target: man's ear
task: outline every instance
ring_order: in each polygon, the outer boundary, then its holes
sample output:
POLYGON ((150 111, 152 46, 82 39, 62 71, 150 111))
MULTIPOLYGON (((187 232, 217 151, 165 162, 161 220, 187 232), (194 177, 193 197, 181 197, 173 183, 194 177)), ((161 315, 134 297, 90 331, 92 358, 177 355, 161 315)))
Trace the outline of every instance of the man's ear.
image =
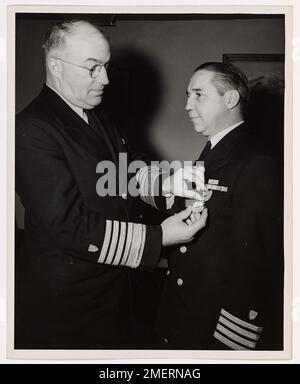
POLYGON ((53 58, 49 58, 47 61, 47 65, 49 70, 52 75, 56 77, 61 78, 62 70, 62 66, 60 62, 57 59, 53 58))
POLYGON ((232 109, 236 107, 239 103, 240 99, 240 95, 238 91, 236 90, 230 90, 225 93, 226 98, 226 102, 228 109, 232 109))

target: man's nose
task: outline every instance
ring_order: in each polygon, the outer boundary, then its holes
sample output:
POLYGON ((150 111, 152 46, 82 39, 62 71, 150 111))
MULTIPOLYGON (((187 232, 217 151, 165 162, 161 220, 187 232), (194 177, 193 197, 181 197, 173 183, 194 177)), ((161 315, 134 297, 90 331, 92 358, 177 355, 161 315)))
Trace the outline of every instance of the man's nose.
POLYGON ((185 108, 186 111, 190 111, 192 109, 192 105, 190 104, 192 104, 190 98, 187 98, 187 100, 185 108))
POLYGON ((109 80, 107 70, 104 66, 101 69, 101 70, 96 78, 97 81, 104 85, 108 85, 109 84, 109 80))

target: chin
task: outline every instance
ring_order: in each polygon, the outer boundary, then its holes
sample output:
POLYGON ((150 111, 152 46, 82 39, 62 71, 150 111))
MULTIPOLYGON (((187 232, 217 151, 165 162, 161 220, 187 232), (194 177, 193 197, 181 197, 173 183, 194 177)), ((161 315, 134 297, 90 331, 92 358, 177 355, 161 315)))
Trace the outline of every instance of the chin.
POLYGON ((204 127, 198 125, 194 125, 194 130, 198 133, 203 133, 204 129, 204 127))
POLYGON ((89 105, 92 107, 94 107, 100 104, 102 100, 102 96, 95 96, 97 97, 93 97, 93 99, 89 101, 89 105))

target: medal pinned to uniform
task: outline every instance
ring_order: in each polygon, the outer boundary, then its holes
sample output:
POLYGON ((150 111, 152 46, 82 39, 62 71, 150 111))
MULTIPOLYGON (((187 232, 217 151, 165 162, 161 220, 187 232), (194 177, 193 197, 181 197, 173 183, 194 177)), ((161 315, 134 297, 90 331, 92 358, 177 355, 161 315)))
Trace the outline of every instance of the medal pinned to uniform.
POLYGON ((198 192, 201 196, 201 200, 190 199, 186 199, 185 201, 185 205, 186 207, 192 205, 192 208, 193 212, 202 212, 205 206, 205 202, 209 200, 210 199, 212 195, 212 191, 206 188, 203 190, 198 191, 198 192))
POLYGON ((212 191, 208 189, 205 189, 203 192, 203 196, 204 202, 208 201, 211 197, 212 195, 212 191))
MULTIPOLYGON (((200 195, 200 199, 194 200, 196 199, 186 199, 185 202, 185 206, 192 206, 192 210, 194 213, 197 212, 202 212, 205 206, 206 201, 210 199, 212 195, 212 191, 207 188, 207 185, 203 184, 201 188, 196 191, 200 195)), ((188 187, 188 189, 197 190, 195 182, 190 182, 186 180, 188 187)))

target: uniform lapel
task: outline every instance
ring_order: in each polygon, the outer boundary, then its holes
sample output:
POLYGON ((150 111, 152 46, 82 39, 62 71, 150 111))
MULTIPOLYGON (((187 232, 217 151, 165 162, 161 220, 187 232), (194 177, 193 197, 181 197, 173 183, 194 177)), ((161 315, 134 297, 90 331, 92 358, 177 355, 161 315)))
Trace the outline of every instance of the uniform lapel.
POLYGON ((242 125, 236 128, 230 132, 219 142, 211 149, 210 153, 206 156, 204 164, 205 168, 209 174, 226 165, 230 160, 230 154, 232 151, 245 137, 248 134, 246 124, 243 123, 242 125))
POLYGON ((105 141, 103 137, 101 137, 101 133, 97 134, 84 120, 65 103, 63 99, 48 87, 44 86, 41 96, 44 98, 45 102, 51 105, 56 116, 58 124, 67 133, 69 138, 74 141, 82 148, 97 160, 104 156, 107 157, 112 160, 111 151, 105 151, 105 141))
POLYGON ((116 165, 118 164, 118 152, 117 143, 115 138, 111 136, 113 128, 112 126, 107 124, 107 122, 106 121, 103 125, 103 117, 98 116, 93 110, 88 110, 87 113, 89 121, 89 124, 96 130, 100 133, 104 140, 108 149, 113 160, 116 165))

